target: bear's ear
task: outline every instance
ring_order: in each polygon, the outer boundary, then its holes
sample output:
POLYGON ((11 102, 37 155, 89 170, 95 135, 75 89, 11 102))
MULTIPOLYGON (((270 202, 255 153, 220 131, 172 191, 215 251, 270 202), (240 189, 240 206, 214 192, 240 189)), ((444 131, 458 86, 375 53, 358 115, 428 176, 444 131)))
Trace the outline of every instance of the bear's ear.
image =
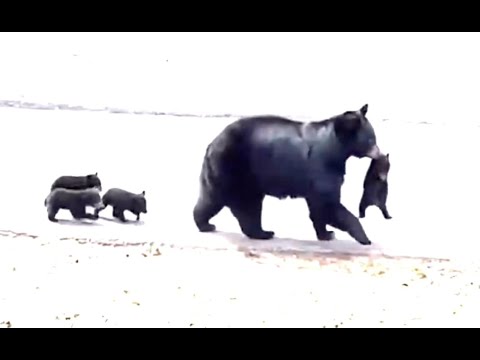
POLYGON ((389 153, 387 153, 386 156, 387 159, 389 159, 389 153))
POLYGON ((366 104, 360 109, 360 113, 364 116, 366 116, 366 114, 368 110, 368 104, 366 104))
POLYGON ((98 176, 98 172, 97 173, 96 171, 95 176, 98 176))
POLYGON ((143 196, 145 196, 145 190, 143 190, 141 194, 143 196))
POLYGON ((357 114, 353 113, 345 113, 344 115, 339 118, 335 121, 335 128, 336 132, 341 133, 348 133, 355 132, 360 126, 362 121, 361 117, 357 114))

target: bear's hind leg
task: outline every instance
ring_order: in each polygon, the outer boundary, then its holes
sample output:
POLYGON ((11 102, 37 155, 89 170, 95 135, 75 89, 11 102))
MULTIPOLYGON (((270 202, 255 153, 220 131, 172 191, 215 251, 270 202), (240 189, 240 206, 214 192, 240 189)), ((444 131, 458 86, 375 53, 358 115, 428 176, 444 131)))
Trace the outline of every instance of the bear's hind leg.
POLYGON ((224 205, 221 201, 213 196, 202 191, 196 204, 193 211, 193 215, 195 223, 197 227, 200 232, 214 232, 216 229, 215 225, 211 224, 209 221, 215 216, 223 209, 224 205))
POLYGON ((383 189, 379 195, 379 202, 378 206, 382 213, 385 219, 392 219, 392 217, 389 213, 387 209, 386 203, 387 201, 387 190, 385 189, 383 189))
POLYGON ((52 222, 58 222, 58 221, 55 217, 59 210, 59 209, 55 207, 49 206, 47 210, 48 214, 48 219, 52 222))
POLYGON ((250 196, 239 198, 233 203, 229 205, 229 207, 233 215, 237 220, 244 235, 245 235, 251 239, 268 240, 274 237, 274 232, 263 230, 261 222, 263 200, 265 196, 259 195, 255 196, 250 196))
POLYGON ((383 215, 385 219, 392 219, 392 216, 390 215, 386 206, 386 204, 379 204, 378 206, 382 213, 382 215, 383 215))
POLYGON ((359 211, 359 218, 363 218, 365 217, 365 213, 366 209, 370 206, 370 204, 367 199, 365 195, 363 195, 361 201, 360 200, 359 211))

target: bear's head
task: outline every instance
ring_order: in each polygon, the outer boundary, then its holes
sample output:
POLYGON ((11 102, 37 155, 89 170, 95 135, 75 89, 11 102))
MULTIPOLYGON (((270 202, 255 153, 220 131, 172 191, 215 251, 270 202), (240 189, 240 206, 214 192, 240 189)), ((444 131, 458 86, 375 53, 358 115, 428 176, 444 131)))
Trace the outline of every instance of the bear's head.
POLYGON ((140 214, 141 213, 147 214, 147 207, 145 195, 145 191, 142 191, 142 193, 135 196, 133 200, 133 208, 135 212, 136 213, 140 214))
POLYGON ((358 158, 368 157, 374 159, 378 158, 382 153, 377 145, 375 132, 373 127, 366 117, 366 114, 368 110, 368 104, 367 104, 357 111, 348 111, 335 118, 334 125, 336 135, 346 149, 348 155, 352 155, 358 158))
POLYGON ((382 155, 376 159, 371 161, 374 163, 372 165, 374 169, 374 172, 378 178, 382 181, 387 181, 387 179, 390 168, 389 154, 385 154, 387 155, 382 155))
POLYGON ((98 172, 94 174, 90 174, 86 176, 87 183, 87 187, 90 188, 98 188, 98 190, 102 191, 102 187, 101 182, 98 176, 98 172))

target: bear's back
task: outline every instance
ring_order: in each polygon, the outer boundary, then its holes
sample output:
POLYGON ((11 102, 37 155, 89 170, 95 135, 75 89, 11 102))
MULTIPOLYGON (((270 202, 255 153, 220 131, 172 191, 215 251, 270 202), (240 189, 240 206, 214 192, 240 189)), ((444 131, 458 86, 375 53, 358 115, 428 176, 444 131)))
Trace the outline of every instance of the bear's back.
POLYGON ((87 205, 91 205, 100 202, 101 198, 99 190, 94 188, 82 189, 81 190, 61 188, 55 188, 49 195, 46 200, 46 205, 52 205, 60 207, 68 206, 74 203, 87 205))

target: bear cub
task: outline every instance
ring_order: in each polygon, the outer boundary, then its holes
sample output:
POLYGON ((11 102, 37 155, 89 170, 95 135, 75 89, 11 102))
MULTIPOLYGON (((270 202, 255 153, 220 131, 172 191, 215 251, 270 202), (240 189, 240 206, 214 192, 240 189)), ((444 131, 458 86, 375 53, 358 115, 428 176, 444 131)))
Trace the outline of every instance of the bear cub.
POLYGON ((74 219, 80 220, 83 219, 97 220, 99 216, 87 213, 86 210, 87 205, 96 209, 102 206, 101 196, 99 190, 96 188, 92 188, 80 190, 76 190, 60 188, 56 188, 49 194, 45 200, 45 206, 47 207, 48 219, 53 222, 59 221, 55 217, 60 209, 64 209, 69 210, 74 219))
POLYGON ((126 209, 137 216, 136 221, 139 221, 141 213, 147 214, 147 207, 145 195, 145 191, 139 194, 134 193, 118 188, 109 189, 103 196, 102 201, 103 205, 95 210, 95 215, 98 216, 99 212, 103 210, 110 205, 113 209, 113 216, 123 222, 127 221, 124 215, 126 209))
POLYGON ((366 209, 370 206, 377 206, 381 211, 385 219, 392 219, 387 209, 386 205, 388 193, 388 181, 387 179, 390 167, 389 153, 372 160, 365 177, 363 185, 364 189, 359 208, 359 217, 364 219, 366 209))
POLYGON ((62 188, 74 190, 81 190, 91 188, 98 188, 101 192, 102 190, 101 182, 97 171, 97 173, 84 176, 62 176, 56 179, 53 183, 51 187, 51 191, 57 188, 62 188))

